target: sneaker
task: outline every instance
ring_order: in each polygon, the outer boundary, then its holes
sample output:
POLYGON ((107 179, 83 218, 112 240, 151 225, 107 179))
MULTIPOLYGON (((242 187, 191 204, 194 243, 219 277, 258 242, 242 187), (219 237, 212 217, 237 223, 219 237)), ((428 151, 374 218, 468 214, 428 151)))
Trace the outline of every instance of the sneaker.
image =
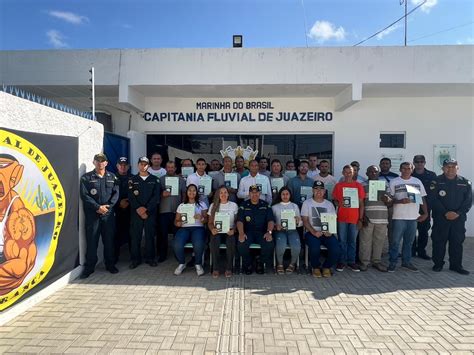
POLYGON ((361 264, 359 267, 360 271, 363 271, 364 272, 368 270, 368 266, 364 264, 361 264))
POLYGON ((346 265, 342 263, 338 263, 336 267, 336 271, 340 272, 344 271, 345 266, 346 265))
POLYGON ((312 276, 316 278, 320 278, 322 277, 321 270, 318 268, 314 268, 312 271, 312 276))
POLYGON ((359 265, 358 265, 355 263, 350 263, 352 264, 348 264, 348 266, 351 270, 355 272, 359 272, 361 271, 359 265))
POLYGON ((179 264, 177 268, 175 269, 174 274, 178 276, 179 275, 183 272, 186 267, 186 265, 184 264, 179 264))
POLYGON ((140 263, 135 261, 134 261, 130 263, 129 267, 130 269, 134 269, 138 267, 140 263))
POLYGON ((396 268, 396 265, 394 264, 390 264, 387 270, 390 274, 391 273, 395 272, 396 268))
POLYGON ((380 263, 377 263, 373 264, 373 267, 379 271, 382 272, 386 272, 388 271, 386 266, 384 264, 380 263))
POLYGON ((198 276, 202 276, 205 272, 202 266, 203 265, 195 265, 196 272, 198 276))
POLYGON ((289 264, 289 265, 286 270, 285 272, 288 274, 290 274, 294 272, 295 270, 296 269, 294 264, 289 264))
POLYGON ((322 273, 324 278, 328 278, 332 276, 331 270, 328 268, 323 268, 322 273))
POLYGON ((151 267, 157 267, 158 265, 159 264, 155 261, 150 261, 146 263, 151 267))
POLYGON ((443 268, 443 266, 434 265, 432 268, 433 271, 437 272, 441 272, 443 268))
POLYGON ((402 268, 406 269, 413 272, 419 272, 418 268, 416 268, 413 264, 409 263, 407 264, 402 264, 402 268))

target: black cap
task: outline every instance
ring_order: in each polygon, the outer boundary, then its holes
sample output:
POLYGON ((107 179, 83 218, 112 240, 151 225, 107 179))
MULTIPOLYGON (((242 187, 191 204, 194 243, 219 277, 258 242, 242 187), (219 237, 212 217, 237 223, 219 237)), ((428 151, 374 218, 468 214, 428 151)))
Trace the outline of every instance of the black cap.
POLYGON ((99 154, 94 155, 94 161, 102 162, 107 161, 108 161, 108 159, 106 155, 102 153, 97 153, 99 154))
POLYGON ((453 164, 457 165, 458 163, 456 159, 452 158, 447 158, 449 159, 445 159, 443 162, 443 166, 450 165, 448 164, 453 164))
POLYGON ((257 185, 253 185, 249 186, 249 192, 258 192, 260 191, 257 185))
POLYGON ((316 180, 313 184, 313 188, 316 189, 324 189, 324 183, 322 181, 316 180))
POLYGON ((141 156, 138 160, 138 163, 144 162, 148 164, 150 164, 150 163, 149 159, 145 156, 142 157, 141 156))
POLYGON ((117 164, 128 164, 128 158, 126 157, 120 157, 117 162, 117 164))

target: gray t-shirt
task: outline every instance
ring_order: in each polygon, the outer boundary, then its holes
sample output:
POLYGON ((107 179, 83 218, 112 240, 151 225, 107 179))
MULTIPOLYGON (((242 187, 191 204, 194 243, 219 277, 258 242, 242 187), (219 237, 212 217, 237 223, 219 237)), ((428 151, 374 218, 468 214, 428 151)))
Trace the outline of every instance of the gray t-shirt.
POLYGON ((300 212, 299 208, 294 202, 284 203, 282 202, 272 206, 272 209, 274 216, 276 224, 277 224, 281 225, 281 211, 284 210, 293 210, 295 211, 295 215, 296 217, 300 217, 300 212))
MULTIPOLYGON (((159 213, 175 213, 179 204, 182 202, 182 195, 186 193, 186 182, 182 177, 175 176, 179 178, 179 191, 178 196, 173 196, 165 197, 161 196, 161 201, 159 205, 159 213)), ((160 177, 161 186, 165 186, 165 180, 168 175, 160 177)))

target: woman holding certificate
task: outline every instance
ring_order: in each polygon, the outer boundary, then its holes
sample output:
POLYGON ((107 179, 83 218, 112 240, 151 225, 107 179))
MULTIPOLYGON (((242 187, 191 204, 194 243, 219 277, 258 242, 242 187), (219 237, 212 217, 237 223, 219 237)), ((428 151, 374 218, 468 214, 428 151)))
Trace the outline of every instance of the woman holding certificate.
POLYGON ((195 264, 197 275, 200 276, 204 274, 204 270, 202 266, 203 256, 206 244, 206 237, 204 225, 207 223, 207 211, 208 207, 205 202, 199 201, 197 185, 191 184, 187 186, 184 202, 179 205, 176 212, 175 222, 175 226, 179 228, 175 236, 174 251, 179 264, 173 274, 180 275, 186 267, 185 260, 184 245, 190 241, 192 242, 195 256, 195 264))
POLYGON ((213 278, 218 278, 220 274, 219 269, 219 256, 220 244, 222 243, 226 244, 226 258, 225 277, 231 277, 236 247, 235 220, 238 212, 238 206, 235 202, 229 201, 229 192, 227 186, 221 186, 216 191, 213 202, 210 206, 208 213, 209 217, 208 226, 211 233, 210 248, 211 256, 213 263, 213 270, 212 274, 213 278))
POLYGON ((292 273, 296 268, 296 263, 300 253, 301 247, 300 238, 298 233, 296 227, 300 225, 301 220, 299 207, 295 203, 291 202, 291 191, 286 187, 282 187, 279 191, 276 202, 272 207, 272 210, 276 221, 274 234, 276 242, 276 255, 277 265, 276 270, 278 274, 284 274, 285 270, 283 264, 283 258, 287 245, 289 245, 291 250, 291 259, 290 263, 286 269, 286 273, 292 273))

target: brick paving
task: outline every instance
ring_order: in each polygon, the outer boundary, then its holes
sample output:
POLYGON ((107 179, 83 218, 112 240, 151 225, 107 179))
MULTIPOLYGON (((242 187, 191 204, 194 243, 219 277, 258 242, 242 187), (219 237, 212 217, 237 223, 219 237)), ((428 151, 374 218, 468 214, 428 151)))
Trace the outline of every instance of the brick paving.
MULTIPOLYGON (((133 270, 129 270, 125 261, 119 265, 120 273, 116 275, 107 274, 101 266, 88 280, 77 280, 4 326, 0 328, 0 353, 86 353, 233 354, 290 354, 294 353, 309 354, 400 354, 474 354, 474 275, 463 276, 447 270, 437 274, 431 271, 431 262, 415 258, 414 262, 420 269, 420 273, 398 270, 392 275, 371 269, 363 274, 346 270, 329 279, 315 279, 308 275, 238 275, 228 279, 222 277, 216 280, 208 275, 198 278, 193 269, 188 269, 178 278, 171 273, 177 265, 172 259, 154 269, 144 264, 133 270)), ((474 272, 474 238, 465 240, 464 266, 474 272)))

